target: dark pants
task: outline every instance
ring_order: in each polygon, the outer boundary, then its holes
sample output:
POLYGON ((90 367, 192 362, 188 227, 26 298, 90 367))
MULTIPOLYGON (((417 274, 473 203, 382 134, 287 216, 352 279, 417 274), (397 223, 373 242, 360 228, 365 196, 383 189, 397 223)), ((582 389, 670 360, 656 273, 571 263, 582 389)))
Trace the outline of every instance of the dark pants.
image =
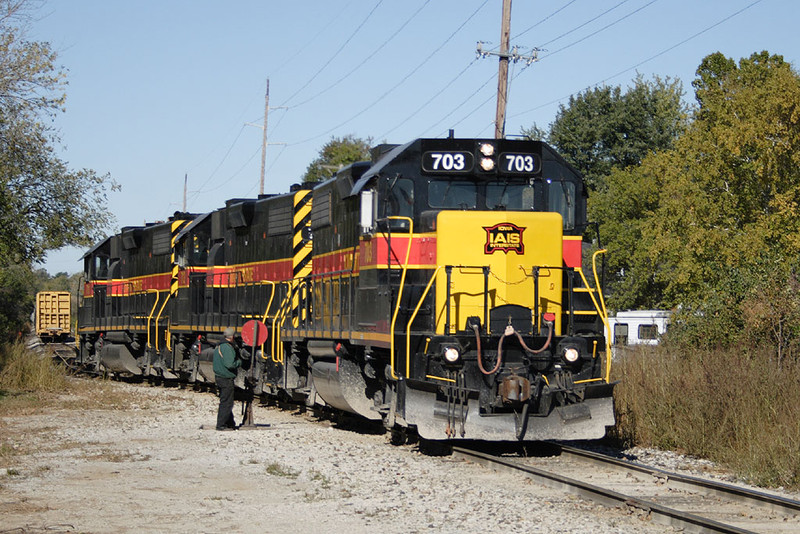
POLYGON ((216 427, 218 429, 227 428, 235 428, 235 423, 233 414, 234 398, 234 378, 225 378, 215 374, 215 379, 219 394, 219 404, 216 427))

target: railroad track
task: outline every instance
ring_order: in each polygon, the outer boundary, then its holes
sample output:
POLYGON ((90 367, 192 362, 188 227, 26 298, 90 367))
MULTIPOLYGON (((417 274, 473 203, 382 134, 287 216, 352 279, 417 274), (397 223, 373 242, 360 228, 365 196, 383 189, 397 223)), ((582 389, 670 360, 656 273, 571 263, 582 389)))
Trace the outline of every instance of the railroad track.
POLYGON ((558 456, 545 458, 519 458, 511 459, 460 448, 454 448, 454 457, 482 464, 496 470, 520 472, 546 486, 571 493, 607 506, 633 508, 647 513, 653 522, 671 526, 683 532, 712 533, 800 533, 800 502, 785 498, 728 484, 678 474, 562 445, 558 456))

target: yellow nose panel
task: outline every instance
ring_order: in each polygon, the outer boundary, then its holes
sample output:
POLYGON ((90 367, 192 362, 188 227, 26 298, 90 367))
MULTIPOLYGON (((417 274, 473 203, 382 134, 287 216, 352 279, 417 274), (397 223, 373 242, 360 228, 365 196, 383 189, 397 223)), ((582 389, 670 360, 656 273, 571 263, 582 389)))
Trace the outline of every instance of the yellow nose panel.
MULTIPOLYGON (((534 269, 539 266, 539 313, 551 312, 556 314, 556 332, 560 332, 562 288, 562 217, 559 213, 511 212, 441 211, 437 218, 437 265, 453 266, 450 284, 450 333, 466 329, 466 321, 469 316, 484 318, 484 277, 482 267, 487 266, 491 269, 488 279, 488 309, 507 304, 517 304, 534 310, 534 269)), ((442 268, 436 278, 436 332, 444 335, 446 317, 446 272, 442 268)))

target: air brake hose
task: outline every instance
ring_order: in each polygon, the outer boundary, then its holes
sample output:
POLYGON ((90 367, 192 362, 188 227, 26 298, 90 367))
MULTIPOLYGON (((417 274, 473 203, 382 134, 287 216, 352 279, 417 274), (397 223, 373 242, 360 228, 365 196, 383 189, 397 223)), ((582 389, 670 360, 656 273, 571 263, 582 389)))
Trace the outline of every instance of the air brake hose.
POLYGON ((552 340, 553 328, 553 323, 549 323, 548 336, 543 346, 538 350, 531 349, 526 345, 521 335, 514 330, 513 326, 509 325, 506 328, 504 333, 500 338, 498 342, 497 355, 497 361, 494 368, 490 371, 486 371, 482 364, 481 341, 480 343, 479 327, 473 324, 472 328, 475 333, 477 348, 477 359, 480 370, 484 375, 490 375, 495 373, 499 370, 502 360, 502 345, 505 337, 514 334, 518 339, 522 348, 527 352, 531 354, 539 354, 548 348, 552 340))

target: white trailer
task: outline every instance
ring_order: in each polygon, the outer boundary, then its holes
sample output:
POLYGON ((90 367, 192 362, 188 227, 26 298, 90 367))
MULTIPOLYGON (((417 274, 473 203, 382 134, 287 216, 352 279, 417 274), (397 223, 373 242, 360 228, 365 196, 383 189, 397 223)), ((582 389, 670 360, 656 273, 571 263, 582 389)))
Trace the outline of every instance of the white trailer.
POLYGON ((666 310, 628 310, 618 312, 614 315, 609 317, 609 324, 611 332, 612 349, 616 353, 620 347, 639 345, 656 345, 667 330, 671 312, 666 310))

